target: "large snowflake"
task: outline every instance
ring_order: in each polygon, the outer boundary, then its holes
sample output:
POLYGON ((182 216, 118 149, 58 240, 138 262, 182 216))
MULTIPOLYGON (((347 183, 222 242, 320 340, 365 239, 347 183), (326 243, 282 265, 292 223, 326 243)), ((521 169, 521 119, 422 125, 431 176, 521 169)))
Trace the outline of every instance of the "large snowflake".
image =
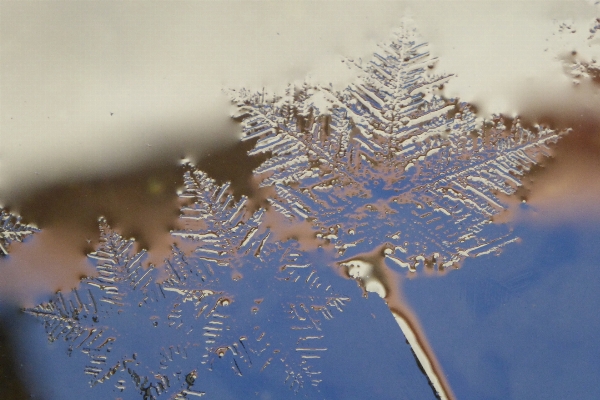
POLYGON ((388 259, 397 265, 414 272, 420 263, 439 270, 459 266, 462 259, 495 251, 512 240, 505 227, 492 224, 492 217, 505 208, 497 197, 514 193, 519 184, 519 177, 543 156, 550 154, 548 144, 558 141, 559 133, 540 127, 533 131, 523 128, 518 121, 499 116, 479 124, 470 106, 455 99, 446 99, 436 94, 450 76, 437 76, 427 72, 435 61, 430 57, 425 44, 417 41, 413 31, 402 31, 388 44, 381 46, 381 50, 369 64, 356 66, 362 73, 358 81, 339 93, 320 86, 289 87, 285 96, 267 96, 263 93, 237 92, 235 98, 243 118, 243 140, 259 138, 252 154, 270 152, 273 156, 255 171, 264 186, 274 186, 277 195, 272 201, 277 210, 291 220, 309 220, 324 233, 336 231, 330 236, 340 254, 349 255, 371 249, 376 244, 389 243, 388 259))
MULTIPOLYGON (((356 285, 339 277, 338 269, 357 281, 363 289, 379 293, 390 305, 393 282, 382 275, 398 273, 415 274, 421 268, 431 272, 457 268, 465 258, 496 252, 515 239, 506 226, 493 223, 492 217, 505 209, 499 197, 515 193, 521 175, 549 151, 549 147, 561 134, 546 128, 525 129, 518 121, 499 116, 480 122, 468 104, 441 96, 440 89, 452 76, 431 74, 435 61, 413 31, 405 29, 397 33, 367 64, 347 62, 360 73, 355 83, 341 91, 315 85, 290 86, 282 96, 247 91, 230 91, 242 121, 243 139, 257 141, 250 154, 266 154, 269 158, 253 172, 262 187, 271 187, 268 207, 254 211, 247 198, 235 199, 228 184, 220 185, 192 165, 188 166, 182 198, 181 221, 186 227, 172 233, 176 244, 162 268, 144 267, 145 251, 136 252, 134 240, 126 240, 100 220, 101 244, 91 255, 100 276, 83 280, 78 288, 67 294, 58 293, 51 301, 25 311, 44 320, 50 340, 65 339, 72 357, 83 363, 93 385, 112 379, 121 391, 132 385, 146 398, 187 398, 205 394, 200 378, 210 370, 229 369, 242 377, 269 371, 296 391, 317 385, 325 377, 318 368, 319 358, 326 347, 321 344, 328 321, 339 316, 356 285), (269 327, 283 320, 289 329, 286 333, 269 327)), ((435 389, 442 398, 452 396, 431 377, 435 389)), ((399 321, 408 339, 407 326, 399 321)))

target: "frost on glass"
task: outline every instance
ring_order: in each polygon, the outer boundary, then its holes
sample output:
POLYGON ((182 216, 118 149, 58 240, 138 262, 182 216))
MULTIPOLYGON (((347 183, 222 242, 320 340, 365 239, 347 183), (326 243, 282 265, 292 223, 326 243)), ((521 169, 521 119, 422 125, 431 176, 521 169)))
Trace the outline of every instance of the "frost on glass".
MULTIPOLYGON (((595 58, 584 55, 579 55, 576 51, 572 51, 571 54, 563 59, 563 67, 568 76, 572 76, 574 85, 578 85, 583 82, 591 81, 597 84, 600 83, 600 65, 595 58)), ((587 49, 595 48, 598 42, 600 27, 600 18, 594 18, 589 25, 589 34, 586 39, 587 49)), ((560 22, 557 30, 559 34, 564 35, 573 34, 577 32, 575 25, 571 22, 560 22)))
POLYGON ((156 267, 143 268, 146 251, 135 252, 133 240, 126 240, 109 227, 104 219, 100 221, 101 244, 90 256, 100 276, 82 280, 78 288, 69 293, 57 293, 51 301, 25 311, 43 320, 50 340, 64 339, 68 344, 68 353, 80 362, 92 386, 112 379, 120 391, 132 386, 146 398, 186 398, 203 395, 202 384, 196 384, 197 377, 216 368, 228 368, 235 375, 244 376, 262 372, 279 374, 282 382, 295 391, 305 386, 317 386, 321 380, 318 362, 321 353, 328 349, 321 344, 326 324, 340 313, 350 298, 335 291, 330 283, 332 274, 324 265, 315 265, 298 248, 297 243, 279 243, 270 239, 270 230, 260 225, 263 209, 250 216, 245 214, 246 197, 236 202, 227 191, 228 185, 220 186, 200 171, 190 170, 185 175, 185 189, 180 197, 193 202, 181 209, 188 229, 173 232, 174 236, 184 238, 183 249, 174 244, 172 255, 165 263, 166 277, 160 276, 156 267), (320 282, 322 271, 327 275, 326 281, 320 282))
POLYGON ((137 251, 135 241, 123 238, 101 218, 99 247, 90 255, 99 276, 85 279, 70 293, 58 293, 49 301, 24 311, 43 320, 50 341, 62 340, 73 363, 78 363, 93 385, 109 382, 120 391, 138 391, 143 398, 190 398, 205 394, 206 375, 220 369, 242 377, 270 374, 294 391, 315 390, 327 375, 318 364, 327 347, 323 343, 328 325, 345 316, 343 310, 348 301, 360 301, 362 294, 347 278, 354 279, 366 291, 375 292, 385 299, 441 398, 452 396, 435 375, 435 362, 414 346, 416 334, 395 304, 393 276, 441 272, 459 267, 465 258, 494 253, 516 239, 505 225, 495 224, 491 219, 506 208, 500 199, 516 192, 522 175, 543 156, 562 133, 540 127, 525 129, 518 120, 499 116, 479 122, 471 105, 441 96, 440 89, 452 76, 432 74, 435 61, 413 31, 404 29, 382 46, 371 62, 346 61, 360 73, 354 83, 342 91, 314 84, 292 85, 282 94, 238 90, 229 92, 239 111, 234 117, 242 122, 243 140, 257 141, 250 155, 264 154, 270 157, 254 171, 254 178, 270 194, 267 207, 256 210, 247 197, 235 198, 227 183, 220 185, 192 165, 187 165, 181 197, 181 229, 173 231, 172 255, 160 266, 147 266, 145 250, 137 251))
POLYGON ((9 252, 9 245, 13 242, 22 242, 27 237, 38 231, 38 229, 33 226, 21 223, 21 216, 16 216, 5 210, 0 210, 0 256, 6 256, 9 252))
POLYGON ((548 128, 525 129, 519 122, 499 115, 479 125, 471 106, 456 99, 447 99, 435 93, 452 76, 427 73, 436 61, 430 57, 425 43, 417 41, 411 32, 405 32, 383 47, 372 62, 354 65, 362 74, 356 82, 341 92, 334 92, 330 88, 305 84, 300 87, 290 87, 283 96, 238 91, 235 98, 243 118, 244 140, 259 138, 253 153, 270 152, 272 157, 255 171, 264 186, 274 186, 277 195, 271 200, 274 208, 288 219, 309 221, 333 242, 340 256, 347 257, 386 243, 386 255, 393 266, 415 272, 419 265, 438 270, 459 266, 463 258, 494 252, 513 239, 505 227, 493 226, 490 219, 504 209, 497 196, 514 193, 519 184, 519 177, 543 156, 548 155, 548 145, 559 139, 559 134, 548 128))

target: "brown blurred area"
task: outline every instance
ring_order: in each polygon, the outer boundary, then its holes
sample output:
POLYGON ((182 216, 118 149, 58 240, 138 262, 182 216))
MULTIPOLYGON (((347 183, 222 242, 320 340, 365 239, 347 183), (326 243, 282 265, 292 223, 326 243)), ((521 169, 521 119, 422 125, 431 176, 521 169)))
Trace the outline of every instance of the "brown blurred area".
POLYGON ((542 160, 521 178, 522 185, 514 195, 504 200, 508 202, 510 218, 502 217, 506 219, 527 220, 540 224, 587 223, 600 223, 600 110, 588 109, 584 103, 580 107, 564 108, 557 107, 551 112, 544 110, 533 112, 524 119, 530 124, 541 124, 557 130, 566 129, 572 130, 554 145, 552 155, 542 160), (518 206, 523 203, 529 206, 526 210, 518 206))
MULTIPOLYGON (((177 228, 180 202, 175 192, 182 187, 184 167, 177 162, 170 165, 161 165, 118 176, 108 176, 101 179, 67 183, 31 192, 12 205, 11 209, 23 217, 24 222, 36 224, 42 231, 29 240, 36 243, 13 243, 10 250, 12 254, 0 261, 3 269, 3 279, 0 286, 4 294, 25 305, 33 305, 35 296, 44 292, 69 289, 76 286, 81 277, 96 273, 88 264, 86 256, 99 243, 98 218, 103 215, 110 225, 126 238, 135 237, 139 251, 142 247, 150 252, 147 262, 160 266, 170 254, 173 238, 169 231, 177 228)), ((522 177, 522 185, 515 194, 503 199, 509 206, 507 212, 495 218, 496 222, 531 220, 537 223, 552 224, 570 221, 600 221, 600 146, 600 117, 589 111, 583 110, 579 113, 532 113, 521 118, 527 125, 541 124, 557 129, 572 129, 554 147, 552 156, 543 160, 522 177), (530 206, 525 212, 521 206, 523 200, 530 206)), ((251 173, 266 157, 248 157, 247 152, 255 144, 251 142, 239 142, 232 146, 213 151, 199 161, 197 165, 220 183, 231 181, 235 196, 248 195, 256 206, 260 206, 264 193, 257 188, 251 173)))
POLYGON ((588 220, 600 221, 600 155, 600 119, 587 118, 576 122, 572 121, 573 132, 568 135, 557 144, 553 157, 547 161, 545 167, 529 176, 531 182, 526 184, 530 192, 529 199, 530 204, 537 208, 549 218, 560 220, 576 220, 580 222, 588 220))
MULTIPOLYGON (((103 215, 110 226, 126 238, 135 237, 138 251, 143 248, 150 252, 146 262, 160 266, 165 258, 169 257, 174 240, 169 231, 177 228, 180 204, 177 193, 183 186, 184 167, 179 163, 172 163, 99 179, 65 183, 31 192, 11 204, 9 209, 22 216, 24 223, 34 223, 42 230, 24 243, 12 243, 8 257, 0 258, 0 266, 3 270, 3 278, 0 284, 0 293, 24 305, 31 305, 39 292, 66 290, 76 286, 81 277, 91 275, 96 272, 88 265, 86 255, 94 249, 99 239, 98 218, 103 215)), ((255 143, 247 141, 212 151, 195 164, 219 183, 230 181, 234 195, 254 197, 260 192, 251 178, 253 170, 263 161, 264 157, 250 157, 246 153, 255 143)))

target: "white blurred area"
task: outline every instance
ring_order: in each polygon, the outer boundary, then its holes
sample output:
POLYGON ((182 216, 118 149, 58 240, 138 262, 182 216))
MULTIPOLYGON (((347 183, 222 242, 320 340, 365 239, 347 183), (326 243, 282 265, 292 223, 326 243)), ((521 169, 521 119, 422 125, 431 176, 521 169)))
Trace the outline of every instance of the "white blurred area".
POLYGON ((430 41, 432 53, 441 57, 436 70, 457 74, 444 93, 476 104, 483 118, 492 113, 518 114, 548 107, 568 108, 581 103, 600 110, 597 90, 580 90, 566 72, 560 58, 574 50, 591 61, 599 39, 588 41, 590 24, 600 11, 593 1, 568 1, 462 2, 450 1, 394 2, 387 1, 251 2, 239 1, 217 2, 108 2, 102 1, 0 2, 0 97, 0 205, 28 190, 72 179, 84 179, 159 162, 176 162, 179 157, 197 157, 218 146, 237 141, 237 125, 230 120, 232 108, 221 89, 242 87, 281 90, 290 82, 306 79, 340 88, 352 79, 352 73, 341 60, 346 57, 369 60, 378 42, 384 41, 403 18, 410 17, 425 39, 430 41), (571 21, 576 32, 559 33, 560 21, 571 21))

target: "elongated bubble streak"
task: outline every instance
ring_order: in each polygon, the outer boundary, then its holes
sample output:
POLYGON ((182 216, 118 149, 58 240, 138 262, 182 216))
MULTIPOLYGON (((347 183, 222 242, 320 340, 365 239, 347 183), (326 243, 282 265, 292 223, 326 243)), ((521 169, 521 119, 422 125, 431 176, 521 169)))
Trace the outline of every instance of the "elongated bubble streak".
POLYGON ((412 349, 423 370, 437 394, 441 400, 451 400, 455 399, 450 387, 436 358, 421 330, 415 327, 416 321, 408 316, 405 312, 401 314, 397 311, 391 310, 394 317, 412 349))

